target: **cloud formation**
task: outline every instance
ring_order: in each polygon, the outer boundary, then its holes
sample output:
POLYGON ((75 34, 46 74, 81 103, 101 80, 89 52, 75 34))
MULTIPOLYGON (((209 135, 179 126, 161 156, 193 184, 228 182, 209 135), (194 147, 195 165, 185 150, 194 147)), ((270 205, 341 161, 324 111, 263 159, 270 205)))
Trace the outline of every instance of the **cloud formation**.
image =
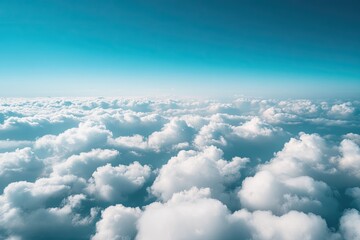
POLYGON ((360 238, 359 227, 360 221, 360 101, 331 101, 252 99, 240 98, 226 101, 179 99, 66 98, 35 98, 31 99, 2 99, 0 106, 0 239, 86 239, 145 240, 208 239, 221 240, 244 239, 264 240, 323 239, 354 240, 360 238))

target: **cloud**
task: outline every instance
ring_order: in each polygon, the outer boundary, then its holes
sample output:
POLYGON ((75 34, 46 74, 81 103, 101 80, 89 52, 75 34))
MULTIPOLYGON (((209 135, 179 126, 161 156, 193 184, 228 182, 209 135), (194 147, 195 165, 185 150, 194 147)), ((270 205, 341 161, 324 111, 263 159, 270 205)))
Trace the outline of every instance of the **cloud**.
POLYGON ((5 234, 11 237, 16 237, 22 239, 30 239, 49 238, 53 239, 72 238, 77 238, 88 235, 94 220, 97 214, 97 208, 92 208, 82 213, 82 202, 86 200, 86 196, 82 194, 72 194, 85 186, 85 183, 73 176, 65 176, 67 177, 47 178, 38 179, 35 183, 25 182, 15 182, 6 187, 3 195, 0 196, 0 235, 5 234))
POLYGON ((321 171, 326 169, 327 163, 326 164, 328 149, 325 140, 317 134, 310 134, 300 133, 298 138, 292 138, 286 143, 281 151, 277 152, 274 158, 267 164, 261 167, 262 169, 267 170, 277 175, 293 176, 291 177, 306 175, 308 170, 312 169, 321 171))
POLYGON ((69 129, 62 133, 58 135, 47 135, 38 139, 35 143, 35 151, 37 151, 39 155, 44 157, 51 156, 57 156, 65 157, 80 153, 86 151, 88 151, 94 148, 98 148, 106 145, 108 139, 113 134, 103 126, 90 122, 86 122, 84 123, 80 123, 78 127, 69 129))
POLYGON ((291 211, 288 213, 281 216, 277 216, 268 211, 256 211, 251 213, 246 210, 241 210, 236 212, 231 216, 231 220, 236 227, 237 234, 241 235, 242 228, 245 228, 249 232, 245 235, 245 239, 264 240, 270 240, 274 239, 281 240, 286 240, 290 239, 295 240, 310 239, 308 240, 327 239, 340 239, 340 236, 331 232, 328 228, 325 221, 320 217, 310 213, 306 214, 301 212, 291 211))
POLYGON ((255 117, 248 121, 243 124, 244 125, 238 126, 233 128, 234 133, 239 136, 244 138, 248 138, 252 139, 260 136, 263 137, 267 137, 271 136, 277 131, 282 131, 278 128, 275 128, 270 125, 263 122, 260 118, 256 117, 255 117))
POLYGON ((113 167, 109 164, 98 168, 92 175, 88 189, 90 193, 97 197, 109 202, 122 201, 126 200, 128 196, 134 193, 143 187, 144 184, 148 179, 150 177, 151 171, 150 167, 146 165, 142 166, 138 162, 134 162, 128 166, 124 165, 113 167))
POLYGON ((360 173, 359 101, 282 100, 243 98, 220 100, 179 99, 159 98, 155 99, 139 98, 41 98, 19 99, 1 99, 0 111, 0 239, 162 239, 219 239, 223 240, 242 239, 356 239, 360 205, 359 182, 360 173))
POLYGON ((102 166, 107 163, 111 162, 113 159, 119 155, 119 152, 115 150, 105 149, 94 149, 89 152, 83 152, 78 155, 73 155, 64 161, 58 164, 54 164, 53 169, 53 174, 62 176, 65 175, 75 175, 86 179, 90 178, 92 174, 98 167, 102 166))
POLYGON ((346 102, 344 103, 338 104, 334 104, 331 108, 328 113, 331 116, 338 117, 342 118, 350 116, 354 112, 355 108, 352 106, 351 102, 346 102))
POLYGON ((291 210, 295 210, 307 213, 314 213, 326 217, 335 213, 337 208, 337 202, 329 186, 323 182, 316 181, 310 177, 305 176, 290 178, 279 178, 271 173, 266 171, 260 171, 253 177, 249 177, 244 180, 242 184, 242 187, 238 194, 242 207, 252 210, 269 210, 276 214, 284 214, 290 212, 291 210), (333 209, 333 212, 328 212, 328 209, 333 209))
POLYGON ((360 209, 360 187, 353 187, 355 188, 350 188, 346 189, 345 194, 351 197, 352 199, 352 205, 356 207, 358 209, 360 209))
POLYGON ((357 177, 358 178, 360 178, 360 148, 358 144, 353 141, 348 139, 344 139, 340 144, 339 150, 342 156, 338 158, 339 166, 340 169, 344 170, 357 177))
POLYGON ((35 180, 40 174, 42 170, 43 166, 42 162, 36 158, 31 148, 27 147, 22 149, 17 149, 13 152, 0 153, 0 193, 9 183, 22 180, 24 181, 29 180, 27 181, 35 180))
POLYGON ((179 152, 177 156, 172 158, 161 168, 157 177, 154 183, 151 187, 151 192, 156 196, 163 200, 169 200, 174 193, 189 189, 194 186, 201 188, 209 188, 217 195, 221 195, 228 185, 234 182, 240 178, 240 169, 244 167, 248 159, 239 158, 239 157, 234 158, 229 162, 222 159, 223 152, 219 149, 213 146, 211 146, 201 151, 185 151, 183 150, 179 152))
POLYGON ((218 147, 225 146, 228 144, 226 138, 225 140, 225 136, 231 134, 232 130, 231 131, 231 126, 222 122, 212 121, 210 123, 202 127, 196 136, 194 140, 195 145, 199 148, 201 148, 206 147, 211 145, 218 146, 218 147))
POLYGON ((360 223, 360 212, 354 209, 350 209, 352 210, 347 210, 341 218, 340 221, 340 230, 345 240, 350 240, 359 239, 360 237, 360 231, 359 227, 360 223))
POLYGON ((63 115, 56 113, 52 115, 51 114, 44 116, 36 114, 35 116, 24 116, 20 114, 6 118, 2 124, 0 124, 0 135, 1 140, 11 139, 12 140, 33 140, 36 138, 43 136, 47 134, 57 134, 70 127, 73 127, 77 125, 78 121, 75 117, 63 115))
POLYGON ((177 144, 184 142, 190 141, 193 134, 193 130, 187 125, 185 121, 176 119, 173 119, 160 130, 162 131, 155 132, 150 135, 148 141, 148 145, 152 148, 158 150, 163 147, 176 145, 177 144))
POLYGON ((136 239, 140 240, 155 239, 160 239, 164 240, 171 239, 221 239, 225 240, 236 239, 251 239, 258 240, 277 239, 281 240, 294 239, 339 239, 339 235, 334 233, 329 230, 325 221, 320 217, 311 213, 307 214, 301 212, 293 211, 280 216, 277 216, 268 211, 260 211, 250 212, 244 209, 237 211, 232 214, 219 200, 212 199, 209 188, 200 189, 196 188, 191 188, 190 190, 177 193, 166 203, 153 203, 146 207, 140 217, 137 224, 138 232, 136 239), (157 219, 156 223, 153 219, 157 219))
POLYGON ((143 136, 136 134, 137 135, 129 136, 125 136, 119 137, 113 140, 111 143, 112 144, 116 146, 127 148, 138 149, 147 149, 149 148, 148 143, 144 137, 145 136, 143 136))
POLYGON ((19 149, 27 147, 32 147, 33 143, 32 141, 23 141, 11 140, 7 139, 9 140, 0 140, 0 153, 5 152, 10 152, 14 151, 19 148, 19 149))
POLYGON ((138 222, 138 233, 136 237, 137 240, 160 239, 164 240, 171 239, 175 240, 180 239, 205 239, 209 240, 216 239, 226 239, 222 237, 226 234, 227 227, 226 218, 229 213, 228 209, 219 201, 209 198, 208 197, 210 193, 209 189, 201 189, 193 188, 188 191, 177 193, 166 203, 153 203, 146 207, 138 222))
POLYGON ((101 220, 96 223, 96 235, 92 236, 92 240, 101 240, 105 239, 112 240, 123 240, 127 239, 129 240, 135 238, 137 232, 136 227, 136 223, 141 214, 141 210, 138 208, 134 208, 126 207, 120 204, 111 206, 102 211, 101 220))

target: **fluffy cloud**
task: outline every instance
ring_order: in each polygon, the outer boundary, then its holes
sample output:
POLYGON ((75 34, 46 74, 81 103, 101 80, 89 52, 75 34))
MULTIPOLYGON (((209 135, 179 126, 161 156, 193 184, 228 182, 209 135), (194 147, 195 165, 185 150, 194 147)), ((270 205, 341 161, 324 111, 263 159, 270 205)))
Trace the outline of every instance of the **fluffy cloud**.
POLYGON ((193 188, 187 191, 176 193, 167 203, 153 203, 145 208, 137 223, 138 229, 138 233, 136 239, 140 240, 153 239, 216 239, 249 239, 264 240, 277 239, 281 240, 294 239, 339 239, 339 235, 333 233, 329 230, 325 221, 320 217, 313 214, 306 214, 301 212, 293 211, 281 216, 276 216, 268 211, 256 211, 252 213, 246 210, 241 210, 231 214, 229 210, 219 201, 211 198, 209 189, 201 189, 193 188), (157 220, 155 223, 153 219, 157 220))
POLYGON ((209 189, 201 189, 193 188, 188 191, 175 194, 167 203, 154 203, 146 207, 138 222, 138 232, 136 240, 161 239, 165 240, 170 239, 176 240, 179 239, 206 239, 210 240, 214 239, 226 239, 224 237, 228 228, 226 221, 226 218, 229 213, 228 209, 220 201, 209 198, 210 193, 209 189))
POLYGON ((27 180, 31 181, 36 179, 40 175, 43 165, 40 160, 35 157, 31 147, 27 147, 22 149, 17 149, 13 152, 0 153, 0 193, 4 187, 8 184, 15 181, 27 180))
POLYGON ((281 129, 277 129, 268 124, 267 124, 262 121, 257 117, 253 117, 250 121, 246 122, 242 125, 234 128, 233 130, 235 134, 241 137, 246 138, 255 138, 261 136, 268 137, 266 136, 271 136, 274 132, 279 131, 281 129))
POLYGON ((354 209, 350 210, 346 211, 340 220, 340 230, 345 240, 350 240, 359 239, 360 237, 360 228, 359 230, 360 222, 360 212, 354 209))
POLYGON ((210 145, 219 146, 219 147, 228 145, 226 140, 225 137, 231 133, 231 128, 228 124, 222 123, 224 122, 211 121, 210 123, 202 127, 198 133, 194 140, 195 145, 200 148, 206 147, 210 145))
POLYGON ((119 137, 113 140, 111 143, 116 146, 134 149, 148 149, 149 147, 148 143, 144 137, 144 136, 139 135, 137 134, 138 135, 129 136, 125 136, 119 137))
POLYGON ((291 178, 278 178, 271 173, 266 171, 262 171, 257 173, 254 177, 247 178, 243 181, 242 188, 238 193, 242 206, 251 210, 270 210, 276 214, 283 214, 293 210, 301 211, 306 213, 311 212, 327 217, 336 212, 337 207, 337 203, 329 186, 328 186, 323 182, 316 181, 310 177, 306 176, 291 178), (328 212, 328 208, 333 209, 333 212, 328 212))
POLYGON ((193 130, 187 125, 185 121, 181 120, 174 119, 164 126, 161 131, 152 133, 149 137, 148 141, 149 147, 159 150, 161 147, 172 146, 179 143, 185 142, 190 140, 193 134, 193 130))
POLYGON ((347 117, 353 113, 355 109, 354 108, 351 103, 352 102, 346 102, 344 103, 338 104, 334 104, 329 111, 329 115, 331 115, 337 117, 347 117))
POLYGON ((327 166, 326 162, 328 150, 325 140, 317 134, 310 134, 300 133, 299 138, 292 138, 286 143, 281 151, 277 152, 274 158, 267 164, 261 167, 263 169, 272 172, 277 175, 293 176, 300 176, 305 175, 309 169, 320 170, 325 170, 327 166))
POLYGON ((87 213, 82 212, 81 202, 86 200, 86 196, 82 194, 72 194, 85 187, 85 182, 72 176, 49 178, 42 178, 33 183, 27 182, 15 182, 6 187, 3 195, 0 196, 0 236, 3 234, 21 239, 29 239, 50 238, 54 239, 69 238, 77 238, 88 235, 92 224, 97 214, 97 208, 90 208, 87 213))
POLYGON ((70 157, 65 161, 58 164, 54 164, 53 170, 53 174, 62 176, 63 175, 75 175, 86 179, 90 178, 93 172, 99 167, 113 160, 117 156, 119 155, 119 152, 115 150, 103 149, 105 150, 99 149, 94 149, 89 152, 83 152, 78 155, 74 155, 70 157))
POLYGON ((340 150, 341 156, 338 160, 340 169, 346 170, 347 171, 358 178, 360 178, 360 148, 358 144, 357 144, 353 141, 348 139, 344 139, 341 143, 340 146, 340 150))
POLYGON ((86 122, 84 123, 80 123, 78 127, 69 129, 62 133, 58 135, 47 135, 38 139, 35 143, 35 149, 40 156, 48 157, 46 156, 59 156, 64 157, 68 156, 85 151, 91 150, 92 148, 105 146, 109 137, 111 137, 111 132, 109 131, 103 126, 90 122, 86 122))
POLYGON ((241 210, 236 212, 231 216, 231 220, 236 227, 237 235, 243 236, 245 239, 264 240, 270 240, 274 239, 281 240, 289 240, 287 239, 298 240, 307 239, 311 240, 324 239, 322 240, 340 239, 340 236, 331 232, 328 228, 325 221, 320 217, 313 214, 306 214, 301 212, 293 211, 281 216, 277 216, 268 211, 256 211, 252 213, 245 210, 241 210), (245 227, 245 234, 242 232, 245 227))
POLYGON ((359 101, 283 100, 243 98, 224 100, 169 99, 82 98, 44 98, 20 99, 1 99, 0 109, 0 239, 142 239, 256 239, 358 239, 360 196, 359 186, 360 172, 359 101))
POLYGON ((121 165, 114 167, 108 164, 104 166, 100 167, 93 173, 88 190, 94 195, 106 201, 112 202, 117 201, 122 201, 126 199, 130 195, 142 188, 142 187, 149 177, 150 177, 151 171, 150 167, 146 165, 142 166, 138 162, 134 162, 128 166, 121 165))
POLYGON ((245 159, 237 157, 233 158, 232 161, 228 162, 222 159, 223 152, 219 149, 213 146, 211 146, 201 151, 180 151, 177 156, 172 158, 161 168, 157 178, 151 188, 152 193, 162 199, 165 200, 169 199, 174 193, 189 189, 194 186, 201 188, 206 187, 210 188, 217 195, 221 195, 226 188, 227 184, 231 184, 240 178, 240 169, 245 166, 248 159, 245 159))
POLYGON ((120 204, 108 207, 102 212, 101 216, 101 220, 96 223, 96 234, 92 238, 92 240, 104 240, 102 239, 115 240, 134 239, 137 232, 136 227, 136 223, 141 214, 141 210, 138 208, 133 208, 125 207, 120 204))

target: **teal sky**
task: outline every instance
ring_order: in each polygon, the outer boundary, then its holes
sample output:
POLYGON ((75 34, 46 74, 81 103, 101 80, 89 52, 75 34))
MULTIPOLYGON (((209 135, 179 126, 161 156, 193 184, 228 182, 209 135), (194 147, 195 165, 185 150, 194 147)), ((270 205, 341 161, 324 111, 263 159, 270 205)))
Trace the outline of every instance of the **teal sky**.
POLYGON ((149 95, 221 96, 236 95, 283 97, 357 97, 360 93, 360 1, 303 1, 289 0, 275 1, 187 0, 118 1, 82 0, 1 0, 0 5, 0 96, 138 96, 149 95))

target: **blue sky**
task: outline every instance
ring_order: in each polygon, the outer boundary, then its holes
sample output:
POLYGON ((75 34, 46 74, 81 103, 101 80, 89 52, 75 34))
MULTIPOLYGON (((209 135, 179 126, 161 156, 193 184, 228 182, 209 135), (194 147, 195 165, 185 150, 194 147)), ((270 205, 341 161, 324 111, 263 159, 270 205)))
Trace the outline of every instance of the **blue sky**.
POLYGON ((0 6, 0 96, 20 96, 153 95, 223 96, 236 94, 240 95, 282 97, 356 97, 360 92, 360 5, 357 1, 218 1, 160 0, 152 1, 78 0, 74 1, 38 0, 31 1, 19 0, 2 0, 0 6))

